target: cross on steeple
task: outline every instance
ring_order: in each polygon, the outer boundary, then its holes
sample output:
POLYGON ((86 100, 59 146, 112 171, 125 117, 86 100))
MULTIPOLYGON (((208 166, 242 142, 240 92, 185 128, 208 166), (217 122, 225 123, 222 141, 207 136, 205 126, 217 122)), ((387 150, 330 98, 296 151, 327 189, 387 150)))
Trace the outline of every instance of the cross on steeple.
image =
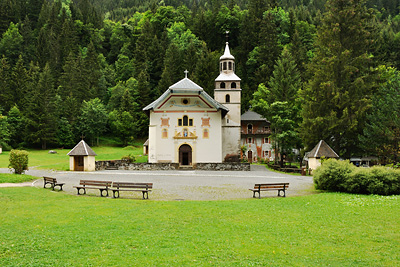
POLYGON ((188 70, 186 70, 184 71, 185 75, 185 78, 187 78, 188 72, 188 70))

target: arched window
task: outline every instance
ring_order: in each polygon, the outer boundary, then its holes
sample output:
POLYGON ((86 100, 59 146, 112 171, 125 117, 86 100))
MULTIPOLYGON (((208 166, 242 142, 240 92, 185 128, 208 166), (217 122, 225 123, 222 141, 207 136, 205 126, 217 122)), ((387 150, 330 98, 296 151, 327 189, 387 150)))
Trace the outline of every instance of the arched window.
POLYGON ((226 70, 227 68, 227 63, 225 62, 223 62, 223 70, 226 70))
POLYGON ((225 97, 225 101, 226 103, 230 103, 230 96, 228 93, 225 97))
POLYGON ((231 88, 235 88, 234 89, 236 88, 236 83, 234 82, 231 83, 231 88))
POLYGON ((226 83, 222 82, 221 81, 220 88, 225 88, 225 84, 226 83))
POLYGON ((220 71, 222 71, 223 66, 221 62, 220 65, 220 71))
POLYGON ((253 129, 252 124, 248 124, 248 128, 247 126, 248 130, 248 134, 251 134, 253 129))
POLYGON ((186 116, 183 116, 183 126, 188 126, 188 116, 184 115, 186 116))
POLYGON ((228 62, 228 69, 231 70, 232 70, 232 62, 228 62))

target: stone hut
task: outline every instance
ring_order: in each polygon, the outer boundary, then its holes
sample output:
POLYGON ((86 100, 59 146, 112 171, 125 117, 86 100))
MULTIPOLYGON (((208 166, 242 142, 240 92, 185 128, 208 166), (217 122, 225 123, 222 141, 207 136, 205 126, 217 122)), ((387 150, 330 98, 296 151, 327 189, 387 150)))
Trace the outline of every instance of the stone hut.
POLYGON ((330 158, 334 158, 338 159, 340 157, 339 156, 324 140, 320 140, 320 141, 311 151, 307 153, 308 161, 308 167, 311 171, 314 170, 321 165, 321 159, 322 157, 327 159, 330 158))
POLYGON ((66 155, 70 156, 70 170, 73 171, 95 171, 95 156, 98 156, 97 155, 89 146, 84 140, 82 140, 66 155))

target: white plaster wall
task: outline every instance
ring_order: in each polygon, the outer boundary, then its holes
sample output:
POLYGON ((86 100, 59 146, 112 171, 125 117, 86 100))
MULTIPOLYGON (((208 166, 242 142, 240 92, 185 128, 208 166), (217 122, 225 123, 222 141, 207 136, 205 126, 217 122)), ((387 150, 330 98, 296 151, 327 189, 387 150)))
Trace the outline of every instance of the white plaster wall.
POLYGON ((95 156, 85 156, 84 159, 84 171, 95 171, 95 156))
POLYGON ((240 156, 240 146, 241 130, 240 126, 223 126, 222 129, 222 159, 223 161, 226 156, 226 155, 233 154, 239 154, 240 156))
POLYGON ((69 165, 69 169, 70 171, 74 171, 74 157, 72 156, 69 157, 69 163, 70 161, 69 165))
POLYGON ((173 112, 157 113, 151 112, 150 118, 149 137, 149 162, 153 163, 158 162, 170 162, 179 163, 179 147, 183 144, 189 144, 192 148, 192 163, 201 162, 222 162, 221 156, 222 152, 221 147, 221 141, 222 137, 221 130, 221 116, 220 112, 187 112, 183 111, 182 113, 178 112, 173 112), (179 138, 175 139, 174 137, 178 132, 182 132, 184 128, 193 133, 198 137, 196 138, 179 138), (189 119, 193 119, 193 126, 178 126, 178 119, 183 117, 184 115, 188 115, 189 119), (202 123, 201 118, 205 117, 210 117, 210 127, 201 127, 202 123), (169 118, 169 127, 165 126, 161 126, 161 118, 169 118), (203 139, 203 129, 209 129, 209 139, 203 139), (163 138, 162 133, 163 129, 167 129, 168 133, 168 138, 163 138))
POLYGON ((315 170, 316 169, 320 166, 321 166, 321 163, 320 159, 314 158, 309 158, 308 165, 309 165, 309 169, 315 170))

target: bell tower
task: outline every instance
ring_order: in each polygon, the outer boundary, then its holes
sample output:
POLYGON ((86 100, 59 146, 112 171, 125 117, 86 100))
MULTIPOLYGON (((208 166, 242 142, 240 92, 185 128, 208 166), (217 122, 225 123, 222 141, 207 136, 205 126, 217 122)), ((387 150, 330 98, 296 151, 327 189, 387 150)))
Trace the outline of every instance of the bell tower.
POLYGON ((226 42, 224 53, 220 58, 219 66, 220 74, 215 80, 214 99, 229 109, 229 111, 226 116, 222 120, 222 158, 224 159, 227 155, 236 154, 240 154, 241 123, 241 90, 240 83, 241 79, 235 74, 235 57, 230 53, 229 44, 230 43, 226 42))

